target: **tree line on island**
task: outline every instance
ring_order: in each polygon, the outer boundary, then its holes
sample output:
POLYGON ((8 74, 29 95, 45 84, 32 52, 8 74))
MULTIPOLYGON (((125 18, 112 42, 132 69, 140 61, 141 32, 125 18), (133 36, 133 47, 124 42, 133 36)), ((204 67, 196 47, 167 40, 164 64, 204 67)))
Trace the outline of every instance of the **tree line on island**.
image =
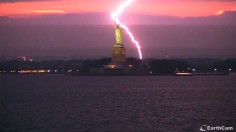
MULTIPOLYGON (((210 72, 215 70, 220 71, 226 71, 230 70, 231 72, 235 72, 236 70, 236 58, 221 60, 223 59, 202 59, 198 58, 178 59, 146 59, 142 60, 142 61, 136 58, 127 58, 127 64, 132 66, 133 69, 145 69, 148 73, 150 72, 154 74, 171 74, 178 69, 178 70, 182 70, 189 69, 200 72, 210 72)), ((74 59, 66 61, 59 60, 43 61, 30 61, 16 60, 18 59, 12 60, 0 60, 0 69, 1 73, 10 73, 13 71, 18 72, 16 71, 23 70, 47 70, 51 72, 49 73, 61 73, 74 72, 85 73, 90 72, 91 69, 96 69, 103 68, 103 67, 111 62, 111 58, 104 58, 100 59, 90 59, 80 60, 74 59)))

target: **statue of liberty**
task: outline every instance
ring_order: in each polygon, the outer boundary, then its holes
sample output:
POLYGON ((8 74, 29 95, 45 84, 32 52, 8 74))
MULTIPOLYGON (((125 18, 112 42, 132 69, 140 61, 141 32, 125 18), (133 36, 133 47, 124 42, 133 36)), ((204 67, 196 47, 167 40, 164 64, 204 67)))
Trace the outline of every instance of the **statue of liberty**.
POLYGON ((119 24, 115 24, 115 28, 116 28, 115 32, 116 40, 116 44, 118 44, 122 45, 122 41, 123 29, 119 27, 119 24))
MULTIPOLYGON (((125 51, 126 51, 123 44, 122 43, 122 39, 123 31, 124 29, 119 26, 121 25, 115 22, 115 31, 116 43, 113 48, 112 63, 122 63, 126 62, 126 56, 125 51)), ((114 64, 119 67, 122 65, 120 65, 114 64)), ((121 66, 125 67, 124 65, 121 66)))

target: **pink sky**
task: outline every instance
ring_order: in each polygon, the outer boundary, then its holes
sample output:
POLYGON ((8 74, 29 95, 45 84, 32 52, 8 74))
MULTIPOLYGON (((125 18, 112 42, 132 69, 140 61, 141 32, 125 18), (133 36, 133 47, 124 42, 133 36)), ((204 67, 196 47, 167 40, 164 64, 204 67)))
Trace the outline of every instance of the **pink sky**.
MULTIPOLYGON (((15 0, 16 2, 0 2, 0 16, 28 16, 40 14, 76 13, 86 13, 107 12, 109 13, 117 8, 118 5, 126 0, 45 0, 41 1, 31 0, 15 0)), ((232 0, 134 0, 132 5, 126 9, 126 12, 141 14, 154 15, 163 15, 184 17, 191 16, 193 17, 198 16, 204 16, 215 15, 224 11, 236 11, 236 1, 232 0)))

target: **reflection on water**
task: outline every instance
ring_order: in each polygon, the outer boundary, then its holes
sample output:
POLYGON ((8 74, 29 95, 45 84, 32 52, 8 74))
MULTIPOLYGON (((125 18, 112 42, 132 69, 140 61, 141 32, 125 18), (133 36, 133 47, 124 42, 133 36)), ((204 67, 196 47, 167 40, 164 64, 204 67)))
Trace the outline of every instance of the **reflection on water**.
POLYGON ((199 131, 200 125, 224 125, 233 126, 235 122, 236 89, 236 74, 228 76, 203 76, 181 77, 166 76, 112 77, 87 77, 56 75, 0 75, 1 79, 0 104, 0 130, 13 131, 85 131, 144 131, 199 131))

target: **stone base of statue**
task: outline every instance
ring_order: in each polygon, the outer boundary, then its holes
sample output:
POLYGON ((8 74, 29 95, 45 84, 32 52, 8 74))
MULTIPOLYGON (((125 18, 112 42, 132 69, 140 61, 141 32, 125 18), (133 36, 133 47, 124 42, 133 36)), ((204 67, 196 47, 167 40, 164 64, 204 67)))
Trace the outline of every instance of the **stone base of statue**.
POLYGON ((115 63, 125 63, 126 61, 126 52, 125 54, 126 50, 122 44, 115 44, 113 48, 112 59, 112 61, 110 62, 115 63))
POLYGON ((123 69, 127 68, 126 57, 126 50, 122 44, 115 44, 113 48, 112 55, 111 63, 109 63, 106 67, 106 68, 117 69, 123 69))

